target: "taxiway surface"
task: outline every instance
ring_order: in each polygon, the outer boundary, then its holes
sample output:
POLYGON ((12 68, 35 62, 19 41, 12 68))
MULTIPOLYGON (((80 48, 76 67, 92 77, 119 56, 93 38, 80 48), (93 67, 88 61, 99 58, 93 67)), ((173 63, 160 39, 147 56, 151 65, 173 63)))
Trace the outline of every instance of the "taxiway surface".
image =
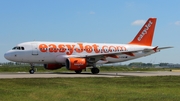
POLYGON ((98 74, 84 73, 79 74, 73 73, 66 73, 62 72, 54 73, 53 72, 49 73, 50 72, 46 73, 38 73, 38 72, 34 74, 25 73, 21 72, 17 73, 0 73, 0 79, 7 78, 51 78, 66 77, 119 77, 134 76, 180 76, 180 72, 163 71, 144 72, 140 72, 138 71, 136 72, 102 72, 98 74))

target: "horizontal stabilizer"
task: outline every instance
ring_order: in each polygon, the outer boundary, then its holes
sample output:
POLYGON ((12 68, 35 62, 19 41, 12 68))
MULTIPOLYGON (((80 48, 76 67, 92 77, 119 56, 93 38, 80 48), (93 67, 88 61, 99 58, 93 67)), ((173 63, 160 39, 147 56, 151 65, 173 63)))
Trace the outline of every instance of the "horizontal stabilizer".
POLYGON ((171 46, 167 47, 162 47, 158 48, 159 50, 171 48, 175 48, 171 46))

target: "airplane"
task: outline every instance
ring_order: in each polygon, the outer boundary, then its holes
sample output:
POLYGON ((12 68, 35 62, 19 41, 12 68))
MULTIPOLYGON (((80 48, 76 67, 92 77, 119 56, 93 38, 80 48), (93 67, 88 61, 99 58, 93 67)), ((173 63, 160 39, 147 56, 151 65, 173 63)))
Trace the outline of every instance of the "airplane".
POLYGON ((27 63, 31 64, 31 68, 29 71, 30 74, 34 74, 35 70, 34 68, 34 64, 44 64, 44 68, 50 70, 60 69, 61 68, 65 66, 68 70, 72 70, 76 72, 76 73, 80 73, 88 67, 91 67, 91 70, 92 74, 97 74, 101 71, 95 66, 98 64, 104 64, 122 62, 142 57, 150 55, 155 53, 158 52, 163 49, 171 48, 173 47, 163 47, 159 48, 158 46, 152 46, 152 42, 156 23, 156 18, 149 18, 138 33, 137 34, 133 40, 126 44, 118 44, 98 43, 94 43, 72 42, 50 42, 34 41, 21 43, 16 46, 11 50, 10 50, 4 54, 4 57, 8 60, 16 62, 27 63))

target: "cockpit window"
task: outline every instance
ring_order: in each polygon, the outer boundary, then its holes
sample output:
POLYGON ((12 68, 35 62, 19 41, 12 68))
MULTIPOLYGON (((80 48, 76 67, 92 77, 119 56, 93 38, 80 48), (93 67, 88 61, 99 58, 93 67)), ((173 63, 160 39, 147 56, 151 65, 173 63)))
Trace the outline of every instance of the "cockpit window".
POLYGON ((21 50, 24 50, 24 47, 21 47, 21 50))
POLYGON ((18 50, 20 50, 20 47, 17 47, 18 50))
POLYGON ((14 47, 13 50, 19 50, 17 48, 19 47, 14 47))
POLYGON ((23 47, 17 46, 12 49, 13 50, 25 50, 25 48, 23 47))

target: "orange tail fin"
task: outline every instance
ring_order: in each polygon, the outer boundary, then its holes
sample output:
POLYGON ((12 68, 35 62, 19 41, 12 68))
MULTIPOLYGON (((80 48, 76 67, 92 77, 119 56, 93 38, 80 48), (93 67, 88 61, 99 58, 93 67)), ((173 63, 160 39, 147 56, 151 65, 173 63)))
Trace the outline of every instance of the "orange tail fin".
POLYGON ((156 18, 149 18, 142 28, 141 29, 136 36, 129 44, 142 45, 147 46, 151 46, 152 44, 152 43, 154 32, 155 27, 156 23, 156 18))

